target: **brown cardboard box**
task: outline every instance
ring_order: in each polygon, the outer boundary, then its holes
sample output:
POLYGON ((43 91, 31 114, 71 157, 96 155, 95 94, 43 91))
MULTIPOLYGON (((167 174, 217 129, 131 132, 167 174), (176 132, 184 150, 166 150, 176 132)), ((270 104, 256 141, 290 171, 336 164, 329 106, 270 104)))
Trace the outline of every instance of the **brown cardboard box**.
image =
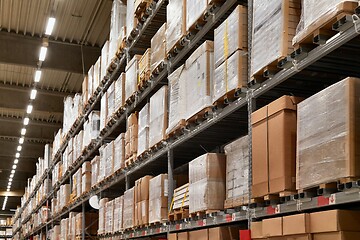
POLYGON ((172 233, 168 234, 168 235, 167 239, 170 240, 177 240, 178 239, 177 234, 178 233, 172 233))
POLYGON ((283 235, 290 235, 303 234, 310 233, 310 214, 304 213, 302 214, 298 214, 294 215, 286 216, 283 217, 283 235))
POLYGON ((360 221, 360 211, 340 210, 331 210, 329 211, 316 212, 310 214, 310 229, 311 233, 333 232, 336 231, 359 231, 360 221))
POLYGON ((201 229, 203 230, 190 231, 189 234, 189 240, 208 240, 209 234, 208 229, 201 229))
POLYGON ((82 97, 83 105, 85 105, 87 103, 88 99, 88 78, 86 75, 85 77, 82 84, 82 97))
POLYGON ((278 193, 284 191, 295 191, 296 161, 296 105, 303 99, 290 96, 283 96, 252 114, 253 136, 252 134, 253 147, 252 151, 253 155, 253 197, 261 197, 268 194, 278 193))
POLYGON ((166 23, 164 23, 159 29, 156 33, 151 40, 151 72, 153 72, 160 63, 167 57, 166 53, 166 23))
POLYGON ((276 218, 264 219, 262 222, 262 232, 264 237, 273 237, 282 236, 283 234, 283 224, 282 217, 278 217, 276 218))
POLYGON ((214 228, 210 228, 208 231, 209 236, 208 240, 235 240, 239 239, 239 228, 237 227, 216 227, 214 228))
POLYGON ((302 234, 300 235, 291 235, 284 237, 284 240, 311 240, 313 239, 312 234, 302 234))
MULTIPOLYGON (((148 48, 142 56, 140 60, 139 61, 139 81, 140 81, 141 78, 144 77, 147 72, 150 72, 151 53, 152 52, 151 48, 148 48)), ((138 84, 140 84, 142 83, 138 82, 138 84)))
POLYGON ((180 240, 189 240, 189 232, 181 232, 177 234, 177 239, 180 240))
POLYGON ((138 122, 137 113, 133 113, 128 117, 127 122, 127 126, 130 126, 137 125, 138 122))
POLYGON ((259 222, 251 222, 251 238, 254 239, 259 239, 263 238, 262 227, 263 227, 262 225, 262 221, 257 221, 259 222))
POLYGON ((326 233, 319 233, 313 234, 313 240, 355 240, 360 239, 360 232, 328 232, 326 233))
POLYGON ((135 191, 137 202, 140 202, 145 200, 149 200, 149 182, 153 177, 148 175, 138 179, 135 183, 135 191))

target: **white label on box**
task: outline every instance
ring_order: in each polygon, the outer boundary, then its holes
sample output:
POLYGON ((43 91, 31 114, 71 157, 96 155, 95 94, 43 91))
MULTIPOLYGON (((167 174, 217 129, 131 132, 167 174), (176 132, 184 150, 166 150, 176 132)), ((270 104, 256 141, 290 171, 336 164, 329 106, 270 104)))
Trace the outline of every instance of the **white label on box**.
POLYGON ((336 194, 331 194, 329 198, 329 205, 337 204, 336 203, 336 194))

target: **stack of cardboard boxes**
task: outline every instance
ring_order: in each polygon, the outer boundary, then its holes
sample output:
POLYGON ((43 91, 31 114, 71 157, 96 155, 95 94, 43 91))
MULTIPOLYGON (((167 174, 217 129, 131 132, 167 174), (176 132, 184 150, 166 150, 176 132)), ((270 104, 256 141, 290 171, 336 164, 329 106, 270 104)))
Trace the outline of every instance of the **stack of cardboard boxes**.
POLYGON ((143 226, 148 224, 149 222, 149 185, 150 181, 152 178, 152 176, 145 176, 135 181, 134 193, 135 197, 134 196, 135 213, 134 215, 135 219, 135 226, 143 226))
POLYGON ((127 122, 127 129, 125 135, 125 157, 126 161, 132 158, 134 161, 137 155, 138 143, 138 118, 136 113, 133 113, 128 117, 127 122))
POLYGON ((161 223, 167 221, 168 217, 168 178, 167 174, 161 174, 149 180, 149 222, 150 224, 155 223, 161 223))
POLYGON ((217 227, 213 228, 198 230, 187 232, 174 233, 168 234, 168 240, 228 240, 239 239, 239 227, 217 227))

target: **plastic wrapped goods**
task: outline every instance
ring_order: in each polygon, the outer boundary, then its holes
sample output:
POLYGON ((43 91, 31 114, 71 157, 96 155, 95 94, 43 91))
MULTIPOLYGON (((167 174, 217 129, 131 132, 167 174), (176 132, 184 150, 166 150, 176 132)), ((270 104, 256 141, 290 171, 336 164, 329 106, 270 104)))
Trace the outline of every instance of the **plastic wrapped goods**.
POLYGON ((129 63, 127 64, 126 68, 126 72, 125 91, 125 101, 129 98, 138 90, 138 86, 139 70, 138 61, 140 60, 141 56, 142 55, 135 55, 129 63))
POLYGON ((114 141, 112 141, 106 145, 105 150, 105 157, 104 155, 105 161, 105 177, 108 177, 112 175, 113 174, 114 156, 114 141))
POLYGON ((93 82, 94 76, 94 65, 92 65, 89 70, 88 73, 88 85, 87 89, 88 91, 88 95, 87 100, 89 100, 92 96, 94 92, 94 86, 93 82))
POLYGON ((92 159, 91 164, 91 185, 92 187, 96 185, 98 182, 99 171, 100 157, 98 156, 96 156, 92 159))
POLYGON ((102 81, 107 73, 107 69, 109 64, 109 41, 106 41, 103 46, 101 52, 101 58, 100 75, 100 81, 102 81))
POLYGON ((220 66, 215 69, 215 72, 213 88, 213 102, 215 102, 221 98, 227 93, 240 88, 247 87, 247 79, 248 81, 247 75, 248 71, 247 64, 247 53, 240 50, 238 50, 231 56, 224 61, 220 66))
POLYGON ((176 128, 180 121, 184 120, 186 95, 185 94, 185 86, 186 70, 184 65, 182 65, 168 76, 169 86, 169 116, 168 127, 166 131, 166 135, 167 134, 171 133, 174 128, 176 128))
POLYGON ((123 196, 121 196, 119 197, 114 199, 114 221, 113 230, 114 232, 118 232, 123 230, 123 207, 124 201, 123 196))
POLYGON ((186 0, 170 0, 167 6, 167 15, 166 13, 167 20, 166 25, 167 23, 166 36, 166 51, 169 52, 176 44, 186 33, 186 0))
MULTIPOLYGON (((85 213, 85 225, 86 233, 91 235, 95 235, 97 234, 98 224, 98 220, 99 216, 98 213, 85 213)), ((81 213, 77 213, 75 216, 76 229, 75 232, 77 236, 81 235, 82 233, 82 228, 83 214, 81 213)))
POLYGON ((125 135, 126 134, 122 133, 114 140, 114 172, 115 172, 120 169, 124 168, 125 160, 125 135))
POLYGON ((151 179, 149 183, 149 223, 163 222, 167 220, 168 218, 168 178, 167 174, 161 174, 151 179))
POLYGON ((100 56, 94 65, 94 69, 93 82, 93 90, 95 93, 96 89, 100 86, 101 79, 100 78, 101 62, 101 56, 100 56))
POLYGON ((108 111, 107 109, 106 125, 111 118, 115 111, 115 97, 116 99, 115 90, 115 82, 113 82, 109 87, 107 91, 107 105, 108 111))
POLYGON ((189 212, 192 213, 205 210, 220 210, 224 208, 225 192, 225 170, 226 164, 225 155, 221 154, 209 153, 201 156, 195 159, 189 163, 189 212))
POLYGON ((242 50, 246 51, 248 47, 247 43, 248 27, 247 23, 248 19, 247 14, 247 7, 239 5, 229 16, 218 28, 214 30, 214 54, 215 68, 217 68, 237 50, 242 50))
POLYGON ((99 202, 99 219, 98 224, 99 222, 98 230, 98 234, 103 234, 105 233, 106 221, 106 205, 108 202, 109 201, 108 198, 102 198, 99 202))
POLYGON ((298 122, 297 155, 296 171, 297 189, 305 189, 309 187, 317 186, 322 183, 334 182, 341 179, 351 177, 355 178, 360 176, 360 160, 358 157, 360 148, 359 143, 360 131, 356 128, 360 118, 360 108, 358 100, 360 96, 360 79, 354 78, 348 78, 335 84, 301 102, 298 106, 298 122))
POLYGON ((150 111, 150 105, 148 102, 141 110, 139 113, 138 128, 138 147, 137 154, 139 155, 149 148, 149 131, 150 111))
POLYGON ((142 85, 141 80, 144 80, 150 77, 150 67, 151 55, 152 49, 150 48, 148 48, 142 56, 140 60, 139 61, 139 76, 138 85, 142 85))
POLYGON ((114 212, 114 202, 113 200, 106 203, 105 221, 105 233, 110 233, 110 235, 113 231, 113 226, 114 218, 113 220, 114 212))
POLYGON ((262 75, 262 70, 266 67, 289 55, 293 50, 291 42, 296 30, 296 25, 299 21, 300 17, 300 0, 254 0, 253 7, 253 21, 251 67, 251 76, 258 75, 262 75))
POLYGON ((248 203, 249 185, 248 186, 249 166, 249 139, 247 135, 234 141, 225 146, 224 148, 226 156, 226 194, 225 207, 230 208, 240 206, 248 203))
POLYGON ((149 147, 151 147, 158 143, 164 139, 165 139, 165 133, 167 128, 168 118, 168 90, 167 86, 164 86, 158 90, 150 99, 150 118, 149 122, 150 126, 149 133, 149 147))
POLYGON ((100 130, 100 112, 98 111, 92 111, 89 116, 87 121, 84 124, 84 129, 83 146, 84 148, 88 146, 91 142, 92 140, 97 138, 99 136, 100 130))
POLYGON ((100 102, 100 129, 104 129, 107 121, 108 111, 109 111, 108 106, 108 92, 105 92, 102 96, 100 102))
POLYGON ((69 226, 68 222, 68 218, 64 218, 66 219, 62 219, 60 223, 60 227, 61 231, 60 236, 60 240, 65 240, 69 239, 68 236, 68 226, 69 226))
POLYGON ((111 13, 110 25, 109 44, 109 59, 108 57, 109 63, 115 56, 118 48, 117 47, 117 43, 118 39, 121 34, 121 30, 126 24, 126 5, 123 4, 121 0, 114 0, 113 3, 111 13))
POLYGON ((91 162, 87 161, 89 162, 83 162, 81 172, 82 176, 81 185, 82 183, 81 189, 81 193, 84 193, 89 191, 91 187, 92 172, 92 167, 91 162))
POLYGON ((85 76, 85 77, 82 84, 82 101, 84 105, 86 105, 88 101, 89 97, 88 99, 89 96, 87 95, 89 94, 88 91, 88 76, 85 76))
POLYGON ((135 1, 127 1, 126 20, 126 25, 127 33, 126 37, 129 38, 130 35, 133 30, 134 29, 135 29, 137 25, 137 21, 135 17, 135 1))
POLYGON ((135 211, 134 202, 135 202, 134 197, 134 188, 132 188, 126 191, 125 191, 123 199, 124 199, 123 219, 123 227, 124 229, 128 229, 134 227, 134 209, 135 211))
POLYGON ((137 114, 135 113, 133 113, 128 117, 127 122, 127 130, 125 134, 125 159, 127 159, 129 158, 137 155, 138 143, 138 121, 137 114))
POLYGON ((193 76, 185 78, 186 96, 185 118, 186 120, 190 118, 195 114, 207 107, 212 106, 212 97, 213 75, 213 65, 214 67, 213 59, 213 41, 205 41, 199 48, 194 51, 192 55, 188 58, 185 64, 186 69, 188 76, 193 76))
POLYGON ((329 22, 341 13, 351 15, 354 13, 354 9, 358 6, 358 0, 320 0, 316 1, 310 0, 302 0, 302 6, 301 19, 297 28, 296 34, 292 41, 293 45, 296 47, 298 43, 303 41, 307 39, 311 34, 311 42, 313 36, 311 33, 323 26, 329 23, 329 22))
POLYGON ((115 85, 115 103, 114 110, 117 111, 120 107, 124 106, 125 94, 125 73, 121 73, 118 79, 116 80, 115 85))
POLYGON ((203 16, 207 8, 208 4, 208 0, 186 0, 186 30, 189 31, 191 27, 193 27, 197 21, 197 20, 202 19, 203 16))
POLYGON ((166 23, 164 23, 155 34, 151 40, 151 64, 150 69, 152 73, 159 65, 159 64, 165 60, 167 56, 166 55, 166 23))

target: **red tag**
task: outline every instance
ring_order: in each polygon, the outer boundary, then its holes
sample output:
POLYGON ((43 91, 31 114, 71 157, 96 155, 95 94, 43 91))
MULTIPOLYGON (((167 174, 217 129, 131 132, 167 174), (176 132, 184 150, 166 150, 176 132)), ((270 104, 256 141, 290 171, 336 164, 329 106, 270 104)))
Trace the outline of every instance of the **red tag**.
POLYGON ((240 230, 240 240, 251 240, 251 230, 240 230))
POLYGON ((146 231, 142 231, 142 236, 145 236, 146 235, 146 231))
POLYGON ((160 233, 160 228, 156 228, 156 233, 160 233))
POLYGON ((325 206, 329 205, 329 198, 322 196, 320 196, 316 199, 318 199, 317 206, 325 206))
POLYGON ((198 222, 198 226, 203 226, 203 220, 198 220, 197 224, 198 222))
POLYGON ((231 222, 232 220, 232 215, 228 214, 226 214, 226 222, 231 222))
POLYGON ((267 214, 275 214, 275 208, 272 206, 268 206, 267 209, 267 214))
POLYGON ((180 230, 180 224, 176 224, 175 228, 176 226, 176 230, 180 230))

